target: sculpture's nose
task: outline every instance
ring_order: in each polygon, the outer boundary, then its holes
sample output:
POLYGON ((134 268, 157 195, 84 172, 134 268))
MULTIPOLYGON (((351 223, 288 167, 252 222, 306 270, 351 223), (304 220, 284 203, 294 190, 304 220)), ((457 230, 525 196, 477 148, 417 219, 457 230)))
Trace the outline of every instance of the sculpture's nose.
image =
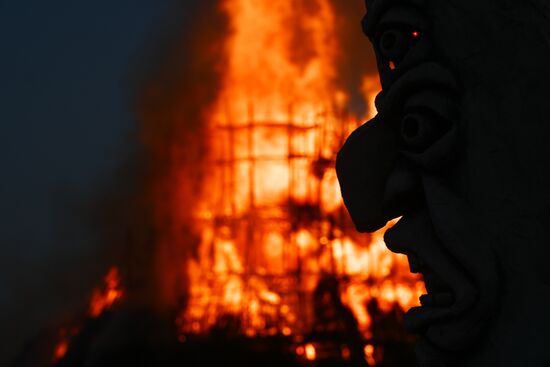
POLYGON ((393 167, 396 156, 396 140, 394 132, 386 125, 376 118, 375 118, 354 131, 340 151, 337 158, 336 167, 344 202, 358 231, 363 232, 373 232, 383 227, 389 219, 384 206, 384 193, 387 179, 393 167))

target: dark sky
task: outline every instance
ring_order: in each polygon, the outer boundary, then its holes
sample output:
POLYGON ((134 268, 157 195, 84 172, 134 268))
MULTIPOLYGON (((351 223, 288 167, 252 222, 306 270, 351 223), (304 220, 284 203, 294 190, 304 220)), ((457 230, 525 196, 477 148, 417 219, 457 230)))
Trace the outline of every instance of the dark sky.
POLYGON ((94 194, 130 156, 135 147, 135 127, 129 101, 128 70, 140 61, 146 39, 163 27, 170 0, 99 0, 89 1, 59 0, 55 1, 21 0, 0 2, 0 165, 1 173, 0 196, 0 238, 2 249, 0 260, 0 348, 0 366, 19 341, 38 331, 62 304, 71 302, 70 293, 77 300, 80 289, 89 289, 86 281, 62 280, 75 270, 85 272, 93 267, 98 244, 89 236, 77 209, 81 199, 94 194))

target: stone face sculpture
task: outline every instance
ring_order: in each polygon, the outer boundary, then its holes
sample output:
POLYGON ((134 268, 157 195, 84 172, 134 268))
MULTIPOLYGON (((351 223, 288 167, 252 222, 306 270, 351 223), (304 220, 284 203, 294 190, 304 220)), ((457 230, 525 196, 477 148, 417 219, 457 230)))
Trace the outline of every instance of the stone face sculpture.
POLYGON ((550 365, 550 1, 539 0, 367 0, 367 13, 363 22, 364 32, 372 42, 377 58, 382 90, 376 101, 378 115, 355 131, 340 151, 337 161, 337 170, 345 204, 358 230, 366 233, 380 229, 391 219, 401 217, 398 223, 385 233, 385 241, 391 251, 407 254, 412 272, 423 274, 428 294, 421 297, 422 306, 409 310, 405 322, 407 329, 422 335, 416 349, 419 366, 512 366, 541 367, 550 365))

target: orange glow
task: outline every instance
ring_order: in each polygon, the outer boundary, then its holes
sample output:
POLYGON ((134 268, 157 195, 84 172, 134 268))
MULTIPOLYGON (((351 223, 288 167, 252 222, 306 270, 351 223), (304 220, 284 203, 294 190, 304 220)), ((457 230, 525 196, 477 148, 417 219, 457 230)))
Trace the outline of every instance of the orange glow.
POLYGON ((378 76, 370 75, 364 75, 362 82, 361 91, 364 97, 368 104, 368 111, 366 119, 371 120, 377 113, 377 111, 375 103, 375 99, 377 95, 380 91, 380 84, 378 76))
MULTIPOLYGON (((354 229, 344 209, 334 165, 336 153, 346 138, 363 120, 376 114, 374 99, 380 88, 378 77, 368 74, 363 75, 361 89, 368 107, 367 116, 353 116, 348 113, 350 96, 337 85, 339 48, 336 28, 337 16, 330 0, 310 0, 308 6, 286 0, 222 0, 222 8, 228 17, 231 31, 225 41, 226 57, 216 101, 207 112, 206 140, 209 148, 204 163, 207 172, 198 183, 191 182, 184 167, 175 166, 176 176, 169 181, 176 188, 167 195, 171 206, 167 221, 177 234, 185 226, 191 226, 196 239, 193 245, 179 234, 168 240, 171 254, 186 253, 185 262, 169 274, 180 274, 180 283, 185 284, 186 306, 176 319, 181 334, 207 334, 213 327, 232 325, 236 332, 251 337, 277 335, 302 336, 311 331, 316 321, 314 293, 324 276, 338 279, 340 298, 354 313, 364 337, 370 337, 372 322, 366 305, 376 299, 382 311, 387 312, 396 307, 406 309, 416 304, 422 292, 419 278, 409 274, 406 258, 389 253, 383 242, 383 230, 372 235, 359 235, 354 229), (181 193, 192 193, 192 200, 181 193)), ((177 284, 172 279, 165 276, 165 284, 177 284)))
POLYGON ((53 350, 52 357, 52 362, 57 362, 65 357, 69 349, 72 338, 76 336, 79 332, 79 328, 75 327, 70 328, 61 328, 59 331, 59 338, 53 350))
POLYGON ((375 350, 374 346, 369 344, 364 347, 364 350, 365 358, 369 366, 376 366, 376 361, 374 357, 375 351, 375 350))
POLYGON ((309 343, 305 345, 305 353, 306 359, 310 361, 314 361, 317 357, 316 349, 314 345, 310 343, 309 343))
POLYGON ((98 317, 106 310, 110 308, 118 300, 122 297, 123 293, 120 287, 120 281, 118 268, 112 267, 107 274, 104 279, 105 284, 103 289, 97 288, 93 291, 89 307, 89 315, 92 317, 98 317))
POLYGON ((69 345, 68 341, 64 339, 65 340, 62 340, 55 346, 53 358, 53 362, 57 362, 63 358, 64 358, 68 350, 69 345))
POLYGON ((348 346, 343 346, 341 349, 341 355, 343 360, 349 360, 351 356, 351 352, 348 346))
MULTIPOLYGON (((109 309, 122 297, 123 293, 120 287, 120 279, 118 267, 112 267, 104 277, 104 287, 94 289, 89 305, 88 314, 89 317, 94 318, 99 317, 105 310, 109 309)), ((69 328, 64 328, 60 329, 60 333, 59 340, 55 346, 53 351, 52 360, 55 363, 65 357, 69 349, 71 340, 80 332, 80 327, 73 327, 69 328)))

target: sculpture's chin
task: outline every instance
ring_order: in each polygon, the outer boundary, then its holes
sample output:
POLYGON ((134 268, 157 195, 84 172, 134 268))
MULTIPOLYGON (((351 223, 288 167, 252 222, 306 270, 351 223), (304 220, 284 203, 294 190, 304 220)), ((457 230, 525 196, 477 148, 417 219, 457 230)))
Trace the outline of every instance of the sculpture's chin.
MULTIPOLYGON (((405 316, 405 326, 408 330, 424 337, 433 347, 442 352, 450 352, 454 353, 462 351, 478 342, 491 317, 492 304, 494 300, 480 295, 493 294, 493 291, 479 288, 467 279, 462 279, 459 284, 454 280, 453 286, 431 270, 426 268, 422 271, 425 281, 427 293, 420 298, 421 306, 410 309, 405 316)), ((461 269, 456 268, 448 268, 448 272, 444 273, 452 280, 461 269)))
POLYGON ((423 336, 432 344, 443 351, 450 351, 455 352, 460 350, 476 341, 475 335, 466 334, 461 331, 469 324, 470 313, 476 306, 477 301, 476 292, 471 284, 467 283, 460 284, 460 289, 454 289, 446 284, 436 275, 428 270, 423 273, 426 285, 427 293, 420 298, 421 306, 410 309, 405 316, 405 326, 407 330, 423 336), (459 300, 454 295, 459 293, 463 294, 459 300))
MULTIPOLYGON (((438 274, 428 265, 424 265, 421 271, 425 282, 427 293, 420 298, 421 306, 410 309, 405 316, 405 327, 409 331, 423 336, 441 350, 454 352, 459 351, 474 343, 479 335, 464 331, 472 327, 472 313, 476 310, 479 299, 477 295, 483 291, 476 289, 475 285, 471 283, 463 271, 445 258, 437 259, 438 274)), ((432 258, 424 263, 429 264, 434 258, 432 258)))
POLYGON ((485 256, 482 244, 487 249, 482 236, 471 231, 472 226, 459 213, 450 213, 452 217, 444 221, 444 225, 452 227, 439 227, 440 223, 432 221, 430 212, 427 207, 419 207, 404 215, 397 224, 386 232, 385 238, 386 244, 391 251, 408 255, 412 271, 423 275, 428 293, 420 298, 422 306, 413 308, 406 315, 405 326, 409 331, 422 335, 432 344, 440 350, 448 352, 458 352, 476 343, 487 324, 496 301, 497 283, 494 259, 485 256), (470 251, 463 245, 468 238, 462 238, 457 228, 453 228, 454 222, 464 223, 467 227, 469 239, 479 251, 470 251), (446 233, 459 234, 454 238, 447 238, 446 233), (479 260, 480 255, 484 259, 482 264, 479 260))
POLYGON ((454 306, 455 302, 455 291, 430 270, 427 269, 422 272, 426 286, 427 293, 420 298, 421 306, 412 308, 407 314, 406 319, 406 326, 409 331, 421 334, 426 332, 429 327, 435 323, 452 317, 453 313, 457 313, 464 310, 459 310, 454 306))

